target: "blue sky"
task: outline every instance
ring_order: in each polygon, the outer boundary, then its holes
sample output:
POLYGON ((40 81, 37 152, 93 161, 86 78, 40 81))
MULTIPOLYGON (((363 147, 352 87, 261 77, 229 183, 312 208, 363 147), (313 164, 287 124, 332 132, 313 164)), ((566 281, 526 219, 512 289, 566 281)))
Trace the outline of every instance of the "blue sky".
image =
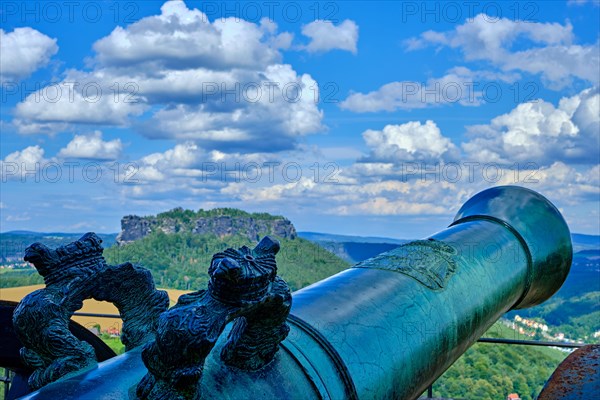
POLYGON ((288 216, 299 230, 406 238, 425 236, 447 226, 462 203, 483 188, 504 184, 527 186, 542 193, 559 207, 574 232, 600 234, 600 108, 599 1, 539 2, 293 2, 149 1, 31 2, 5 1, 0 5, 2 82, 0 230, 118 232, 123 214, 151 215, 180 206, 193 209, 227 206, 288 216))

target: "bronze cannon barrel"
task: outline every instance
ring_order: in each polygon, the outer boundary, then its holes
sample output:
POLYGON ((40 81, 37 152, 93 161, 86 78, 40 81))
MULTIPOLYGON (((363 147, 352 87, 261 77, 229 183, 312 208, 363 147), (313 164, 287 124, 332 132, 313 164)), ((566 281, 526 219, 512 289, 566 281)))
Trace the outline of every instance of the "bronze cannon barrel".
MULTIPOLYGON (((202 398, 227 399, 415 399, 507 311, 536 305, 549 298, 560 288, 570 269, 572 250, 569 229, 556 207, 538 193, 520 187, 504 186, 486 190, 474 196, 463 205, 449 227, 425 239, 407 243, 294 293, 290 315, 287 320, 290 331, 272 362, 257 371, 249 372, 226 366, 218 356, 228 335, 222 335, 206 360, 200 385, 202 398)), ((130 352, 49 385, 24 398, 30 399, 75 398, 103 399, 135 398, 135 385, 147 372, 137 348, 130 352)))

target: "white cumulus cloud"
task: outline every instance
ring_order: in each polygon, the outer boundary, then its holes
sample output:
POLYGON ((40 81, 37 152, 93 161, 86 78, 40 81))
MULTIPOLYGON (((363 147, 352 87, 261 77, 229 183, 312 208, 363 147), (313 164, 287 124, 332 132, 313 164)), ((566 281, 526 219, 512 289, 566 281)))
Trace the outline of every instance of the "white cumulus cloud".
POLYGON ((290 35, 284 32, 283 36, 276 35, 276 25, 268 19, 263 19, 259 25, 237 18, 223 18, 211 23, 206 15, 197 9, 189 9, 183 1, 173 0, 163 4, 160 15, 145 17, 125 28, 117 27, 108 36, 97 41, 94 45, 94 49, 97 53, 97 59, 102 65, 129 66, 147 63, 152 65, 177 69, 204 67, 216 69, 239 68, 254 68, 268 65, 279 61, 281 57, 277 47, 289 46, 290 35))
POLYGON ((116 139, 109 141, 102 140, 102 134, 99 130, 87 135, 77 135, 68 143, 66 147, 60 150, 58 156, 63 158, 93 159, 98 160, 115 160, 119 158, 123 147, 120 139, 116 139))
POLYGON ((573 26, 568 22, 564 25, 557 23, 540 23, 525 21, 515 21, 505 18, 498 19, 481 14, 450 31, 444 32, 426 31, 418 37, 408 39, 405 43, 408 50, 415 50, 429 45, 461 49, 466 61, 486 61, 505 71, 520 71, 541 75, 542 80, 551 88, 558 89, 565 87, 575 78, 583 80, 597 85, 600 81, 599 71, 600 67, 600 52, 598 43, 587 45, 574 44, 573 26), (528 48, 520 50, 516 48, 519 41, 529 41, 528 48))
POLYGON ((318 107, 319 84, 309 75, 297 73, 290 65, 281 63, 280 49, 291 46, 291 34, 285 32, 278 34, 278 25, 267 19, 254 23, 235 18, 218 19, 212 22, 198 9, 188 8, 184 2, 176 0, 164 4, 159 15, 145 17, 128 26, 118 28, 94 44, 95 54, 90 71, 68 70, 63 81, 31 94, 16 106, 12 123, 23 134, 43 133, 51 134, 69 129, 82 129, 80 125, 131 127, 145 137, 197 142, 203 149, 227 152, 275 152, 296 147, 300 137, 322 131, 323 112, 318 107))
POLYGON ((367 93, 352 93, 339 104, 342 109, 360 113, 365 112, 394 111, 401 109, 407 110, 453 104, 457 103, 463 106, 479 106, 484 100, 480 88, 483 82, 494 81, 512 82, 518 79, 518 75, 511 73, 497 73, 485 71, 473 71, 465 67, 456 67, 451 69, 442 77, 429 79, 424 83, 409 81, 398 81, 385 84, 378 89, 367 93))
POLYGON ((21 134, 52 134, 65 130, 69 127, 78 124, 87 125, 92 124, 110 126, 128 126, 130 117, 140 115, 147 107, 138 96, 131 95, 125 91, 114 91, 111 86, 120 81, 100 79, 92 74, 81 73, 77 71, 70 71, 64 81, 43 88, 29 95, 15 107, 13 123, 21 134))
POLYGON ((429 120, 422 124, 418 121, 413 121, 399 125, 387 125, 381 130, 368 130, 363 133, 363 137, 371 152, 366 159, 371 162, 392 162, 437 160, 455 157, 456 147, 449 139, 443 136, 435 122, 429 120))
POLYGON ((27 77, 40 68, 48 64, 51 57, 58 52, 57 40, 49 37, 36 30, 28 27, 14 29, 12 32, 6 32, 0 28, 0 82, 5 83, 8 81, 17 81, 27 77))
POLYGON ((174 138, 182 140, 199 140, 203 147, 227 150, 253 149, 257 151, 276 151, 293 147, 297 137, 309 134, 322 129, 321 121, 324 114, 318 108, 314 93, 318 92, 318 85, 309 74, 298 75, 289 65, 276 64, 268 67, 262 74, 264 82, 271 82, 271 85, 257 85, 250 91, 225 95, 230 100, 224 104, 222 95, 215 95, 200 104, 182 104, 157 111, 149 122, 140 129, 145 136, 157 138, 174 138), (239 100, 234 98, 239 94, 239 100))
POLYGON ((543 100, 520 104, 509 112, 493 119, 490 124, 468 127, 470 139, 461 146, 470 159, 504 163, 515 162, 532 162, 547 166, 555 161, 594 164, 598 162, 598 149, 600 145, 600 94, 598 88, 589 88, 574 96, 562 98, 557 107, 543 100))
POLYGON ((47 161, 44 157, 45 150, 38 145, 26 147, 25 149, 8 154, 4 160, 0 160, 0 173, 2 181, 18 179, 25 179, 29 176, 31 180, 39 179, 39 175, 40 171, 44 166, 47 161))
POLYGON ((304 47, 307 51, 312 53, 317 52, 325 52, 336 49, 348 51, 354 54, 357 54, 357 44, 359 33, 358 25, 353 21, 347 19, 338 25, 334 25, 331 21, 323 20, 316 20, 302 27, 302 34, 310 38, 310 42, 304 47))

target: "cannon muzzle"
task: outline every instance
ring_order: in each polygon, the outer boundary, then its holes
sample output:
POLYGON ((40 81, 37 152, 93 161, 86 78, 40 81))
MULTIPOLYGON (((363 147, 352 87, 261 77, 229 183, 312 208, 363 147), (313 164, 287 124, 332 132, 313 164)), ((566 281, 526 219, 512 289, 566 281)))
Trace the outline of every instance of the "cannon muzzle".
MULTIPOLYGON (((199 385, 199 397, 209 399, 415 399, 508 310, 538 305, 554 294, 564 282, 571 266, 572 248, 569 229, 558 210, 543 196, 522 187, 504 186, 486 190, 474 196, 464 204, 449 227, 425 239, 407 243, 294 293, 291 310, 287 320, 290 330, 272 361, 258 370, 246 371, 226 365, 218 355, 227 344, 226 335, 222 335, 206 359, 199 385)), ((110 399, 135 397, 135 384, 149 372, 140 357, 140 348, 45 387, 25 398, 32 399, 110 399)))

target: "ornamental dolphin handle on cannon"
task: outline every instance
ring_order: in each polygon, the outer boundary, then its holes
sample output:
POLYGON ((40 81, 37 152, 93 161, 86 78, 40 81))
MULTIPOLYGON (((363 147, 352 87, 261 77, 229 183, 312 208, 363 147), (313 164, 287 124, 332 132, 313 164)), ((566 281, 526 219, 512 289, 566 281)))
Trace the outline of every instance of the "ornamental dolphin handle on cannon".
MULTIPOLYGON (((136 398, 163 399, 415 399, 507 311, 537 305, 549 298, 561 287, 571 267, 572 249, 569 229, 556 207, 538 193, 521 187, 504 186, 488 189, 474 196, 462 206, 449 227, 425 239, 407 243, 294 293, 289 315, 284 319, 289 300, 282 282, 269 273, 261 274, 263 294, 248 298, 250 305, 240 301, 244 296, 239 292, 230 305, 221 295, 211 296, 210 289, 180 300, 182 306, 161 314, 155 340, 146 344, 144 352, 139 347, 87 371, 51 384, 24 398, 37 400, 86 398, 95 399, 136 398), (249 344, 269 342, 268 357, 243 357, 239 340, 244 336, 249 344), (246 328, 260 326, 262 317, 268 322, 271 313, 252 313, 268 303, 268 298, 276 299, 279 305, 273 312, 277 323, 264 323, 266 330, 246 328), (210 321, 201 328, 186 329, 184 325, 162 324, 164 318, 185 318, 186 312, 190 321, 210 321), (231 306, 223 319, 197 318, 199 312, 217 312, 231 306), (186 336, 211 337, 210 348, 189 346, 195 341, 186 336), (198 311, 200 307, 223 302, 214 310, 198 311), (175 342, 165 344, 168 337, 181 337, 181 347, 175 342), (245 363, 249 359, 262 361, 245 363)), ((235 270, 241 266, 227 262, 222 272, 227 276, 249 277, 235 270)), ((244 279, 228 279, 240 291, 244 279)), ((213 258, 212 271, 219 269, 213 258)), ((246 285, 256 295, 256 287, 246 285)))

